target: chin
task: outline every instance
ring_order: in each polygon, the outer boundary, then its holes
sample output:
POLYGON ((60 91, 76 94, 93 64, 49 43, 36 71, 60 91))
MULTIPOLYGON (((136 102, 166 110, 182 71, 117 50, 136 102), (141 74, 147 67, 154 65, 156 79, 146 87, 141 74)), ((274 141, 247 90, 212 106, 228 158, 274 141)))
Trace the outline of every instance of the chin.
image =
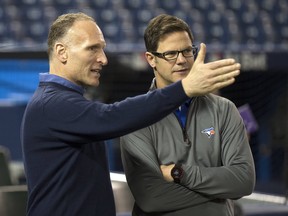
POLYGON ((93 87, 97 87, 101 84, 99 82, 95 84, 90 85, 93 87))
POLYGON ((173 81, 175 82, 173 83, 180 81, 186 77, 187 75, 183 76, 180 76, 176 77, 173 81))
POLYGON ((94 87, 95 88, 99 86, 99 82, 95 83, 87 83, 84 85, 87 89, 87 86, 89 88, 90 87, 94 87))
POLYGON ((96 80, 95 78, 94 80, 90 80, 90 81, 89 85, 93 87, 98 87, 100 83, 98 79, 96 80), (92 81, 92 82, 91 83, 91 81, 92 81))

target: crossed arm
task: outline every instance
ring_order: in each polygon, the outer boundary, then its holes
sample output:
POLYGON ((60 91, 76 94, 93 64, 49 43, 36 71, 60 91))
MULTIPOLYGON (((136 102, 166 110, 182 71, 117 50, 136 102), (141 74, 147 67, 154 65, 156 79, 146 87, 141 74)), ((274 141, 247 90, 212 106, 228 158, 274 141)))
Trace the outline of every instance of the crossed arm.
POLYGON ((128 135, 121 138, 121 147, 122 159, 128 184, 138 206, 145 212, 161 212, 172 211, 193 206, 194 205, 198 205, 202 203, 210 201, 212 198, 207 197, 175 183, 166 181, 163 177, 157 158, 152 145, 150 145, 151 139, 143 134, 148 134, 147 127, 134 133, 128 135))
MULTIPOLYGON (((223 129, 221 133, 221 166, 196 166, 192 164, 183 164, 184 174, 181 184, 189 189, 210 197, 222 199, 237 199, 252 193, 255 183, 255 171, 253 157, 250 148, 248 138, 246 135, 246 129, 235 105, 229 102, 230 106, 228 106, 224 113, 229 113, 223 121, 223 129)), ((170 174, 174 164, 170 164, 168 165, 161 165, 161 170, 165 179, 169 182, 173 181, 173 180, 170 174)))

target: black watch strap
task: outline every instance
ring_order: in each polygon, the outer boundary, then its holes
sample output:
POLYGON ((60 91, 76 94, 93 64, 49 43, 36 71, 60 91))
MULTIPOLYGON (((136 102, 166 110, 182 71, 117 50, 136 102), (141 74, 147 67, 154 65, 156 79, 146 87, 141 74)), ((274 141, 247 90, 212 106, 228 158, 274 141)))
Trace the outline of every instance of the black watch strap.
POLYGON ((171 175, 174 180, 175 183, 180 183, 181 180, 183 176, 184 172, 182 166, 182 164, 178 163, 172 168, 171 173, 171 175))

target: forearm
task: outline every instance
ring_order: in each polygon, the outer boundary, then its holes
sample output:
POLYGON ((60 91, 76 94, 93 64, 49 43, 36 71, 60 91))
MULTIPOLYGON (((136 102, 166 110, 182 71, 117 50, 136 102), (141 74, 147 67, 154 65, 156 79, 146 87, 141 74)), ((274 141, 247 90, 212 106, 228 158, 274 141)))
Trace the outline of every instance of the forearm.
MULTIPOLYGON (((159 212, 174 211, 179 209, 188 208, 192 206, 198 205, 209 201, 214 198, 209 198, 194 191, 192 191, 178 184, 167 182, 163 180, 162 176, 158 174, 154 176, 151 176, 151 171, 149 175, 148 172, 145 174, 143 169, 141 169, 141 178, 131 177, 127 176, 128 182, 132 193, 138 206, 145 212, 159 212)), ((135 169, 133 174, 139 176, 139 173, 135 173, 135 169)))
POLYGON ((181 182, 182 185, 200 193, 214 198, 231 199, 237 199, 243 196, 251 194, 254 188, 255 180, 254 168, 248 164, 244 165, 227 167, 228 166, 217 167, 204 167, 194 166, 190 167, 188 166, 184 166, 184 170, 190 170, 183 176, 183 180, 181 182))
POLYGON ((250 148, 247 136, 246 135, 244 125, 240 123, 229 127, 222 134, 221 144, 222 148, 220 153, 221 157, 221 164, 214 166, 207 167, 187 164, 183 166, 186 174, 183 178, 183 184, 190 189, 203 194, 217 198, 232 199, 236 199, 252 193, 255 183, 255 170, 253 157, 250 148))
POLYGON ((74 142, 85 143, 92 140, 96 141, 109 139, 121 136, 149 125, 158 121, 172 112, 188 98, 183 89, 181 82, 179 81, 165 88, 156 90, 139 96, 128 98, 122 101, 111 104, 105 104, 98 102, 89 101, 77 94, 60 94, 59 96, 51 97, 51 99, 46 102, 42 110, 51 134, 68 142, 74 142), (59 108, 55 112, 55 105, 59 108))
POLYGON ((156 212, 171 211, 196 205, 209 201, 211 198, 206 197, 194 191, 192 191, 187 188, 177 184, 165 181, 160 170, 157 158, 153 148, 149 143, 149 136, 143 134, 145 130, 149 135, 148 129, 143 129, 138 132, 125 136, 125 138, 121 138, 121 146, 122 160, 128 184, 135 199, 137 204, 143 211, 150 212, 156 212))

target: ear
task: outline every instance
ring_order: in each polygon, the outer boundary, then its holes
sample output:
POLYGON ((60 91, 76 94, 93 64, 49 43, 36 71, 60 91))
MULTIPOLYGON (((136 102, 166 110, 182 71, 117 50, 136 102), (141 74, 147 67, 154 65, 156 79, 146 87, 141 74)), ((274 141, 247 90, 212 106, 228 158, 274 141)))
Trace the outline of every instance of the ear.
POLYGON ((62 63, 66 63, 67 61, 68 55, 67 50, 65 45, 59 42, 57 44, 56 42, 54 49, 55 47, 55 53, 57 57, 62 63))
POLYGON ((155 57, 152 53, 148 52, 145 52, 145 56, 147 61, 152 68, 155 68, 156 66, 155 61, 155 57))

